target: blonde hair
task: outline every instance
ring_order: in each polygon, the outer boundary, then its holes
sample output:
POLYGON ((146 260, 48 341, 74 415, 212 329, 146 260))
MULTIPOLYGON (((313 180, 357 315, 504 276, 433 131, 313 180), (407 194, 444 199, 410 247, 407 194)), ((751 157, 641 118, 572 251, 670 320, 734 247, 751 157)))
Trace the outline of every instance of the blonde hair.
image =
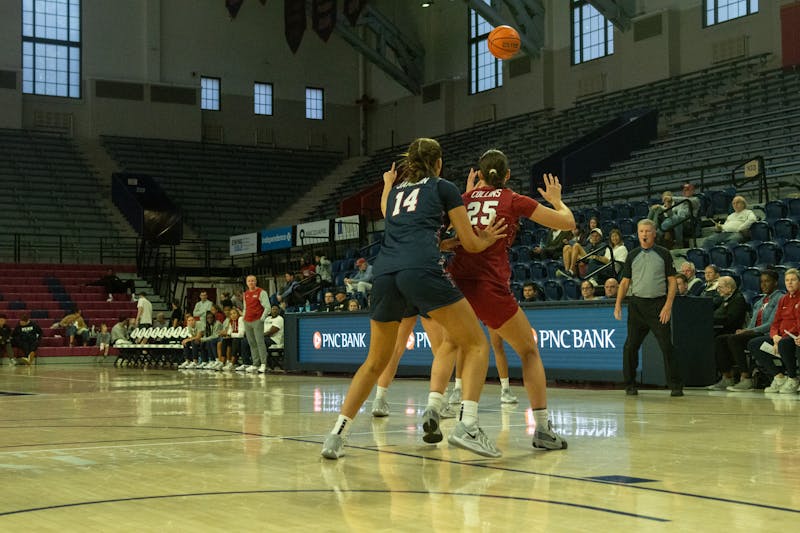
POLYGON ((442 151, 440 145, 436 140, 428 138, 418 138, 411 143, 406 151, 402 156, 403 158, 400 164, 401 172, 401 179, 412 183, 416 183, 425 177, 437 175, 436 164, 438 160, 442 158, 442 151))

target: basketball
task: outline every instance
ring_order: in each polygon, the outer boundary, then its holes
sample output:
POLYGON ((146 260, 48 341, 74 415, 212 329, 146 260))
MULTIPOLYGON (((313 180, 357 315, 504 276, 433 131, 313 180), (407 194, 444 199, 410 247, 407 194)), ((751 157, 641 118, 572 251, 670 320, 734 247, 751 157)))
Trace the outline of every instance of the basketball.
POLYGON ((504 60, 509 59, 515 55, 520 49, 520 38, 518 32, 512 27, 506 25, 502 25, 493 29, 488 36, 488 48, 490 53, 497 58, 504 60))

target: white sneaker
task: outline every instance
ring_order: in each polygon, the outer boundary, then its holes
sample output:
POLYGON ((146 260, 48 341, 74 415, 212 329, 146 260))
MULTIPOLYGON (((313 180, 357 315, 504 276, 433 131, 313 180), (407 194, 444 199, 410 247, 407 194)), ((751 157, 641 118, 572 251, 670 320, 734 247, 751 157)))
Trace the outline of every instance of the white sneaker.
POLYGON ((266 373, 266 364, 262 364, 258 369, 258 372, 261 373, 266 373))
POLYGON ((236 372, 245 372, 248 367, 248 365, 244 364, 238 365, 235 369, 236 372))
POLYGON ((191 361, 193 362, 189 362, 189 364, 184 368, 189 369, 194 369, 198 368, 198 366, 195 362, 191 361))
POLYGON ((799 383, 797 378, 788 378, 784 384, 783 384, 778 392, 782 394, 795 394, 798 390, 799 383))
POLYGON ((775 376, 771 384, 766 388, 764 390, 765 393, 778 393, 787 380, 785 376, 783 377, 775 376))
POLYGON ((248 373, 254 373, 258 371, 258 367, 254 366, 255 365, 250 365, 244 370, 248 373))
POLYGON ((459 388, 455 388, 451 393, 448 399, 448 403, 453 404, 460 404, 462 399, 462 390, 459 388))
POLYGON ((189 361, 185 361, 177 367, 180 369, 185 369, 189 365, 189 361))
POLYGON ((227 362, 222 368, 223 371, 230 371, 233 369, 233 365, 231 362, 227 362))
POLYGON ((107 302, 113 302, 113 296, 110 292, 106 301, 107 302))
POLYGON ((518 397, 511 393, 510 388, 506 388, 501 390, 501 395, 500 399, 502 404, 513 404, 518 403, 518 397))

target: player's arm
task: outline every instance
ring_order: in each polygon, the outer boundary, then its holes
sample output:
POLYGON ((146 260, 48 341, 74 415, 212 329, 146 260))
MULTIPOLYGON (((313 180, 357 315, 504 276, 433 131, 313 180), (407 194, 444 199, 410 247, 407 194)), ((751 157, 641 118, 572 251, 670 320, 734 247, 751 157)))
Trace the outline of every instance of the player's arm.
POLYGON ((506 237, 505 231, 507 227, 504 219, 495 220, 493 217, 488 226, 484 229, 476 233, 471 225, 467 215, 466 207, 462 205, 454 208, 448 211, 448 215, 457 234, 461 245, 466 251, 473 253, 478 253, 484 250, 500 239, 506 237))
POLYGON ((531 220, 545 226, 555 229, 566 230, 572 230, 575 226, 575 222, 573 214, 569 208, 562 202, 561 197, 562 188, 557 176, 550 174, 543 174, 545 189, 538 188, 540 195, 554 207, 551 208, 541 205, 536 208, 530 217, 531 220))
POLYGON ((385 219, 386 214, 388 199, 390 193, 397 176, 397 173, 395 168, 395 164, 393 161, 391 169, 387 171, 383 174, 384 184, 380 204, 382 213, 385 219))

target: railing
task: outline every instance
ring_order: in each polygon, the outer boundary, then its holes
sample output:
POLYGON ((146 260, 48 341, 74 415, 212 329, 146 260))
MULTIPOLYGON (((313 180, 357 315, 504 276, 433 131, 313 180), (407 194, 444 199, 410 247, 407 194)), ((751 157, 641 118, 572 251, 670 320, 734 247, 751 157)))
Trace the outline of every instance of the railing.
POLYGON ((139 238, 83 237, 64 235, 37 235, 26 233, 0 233, 0 261, 12 263, 64 263, 87 264, 136 264, 139 245, 139 238))

